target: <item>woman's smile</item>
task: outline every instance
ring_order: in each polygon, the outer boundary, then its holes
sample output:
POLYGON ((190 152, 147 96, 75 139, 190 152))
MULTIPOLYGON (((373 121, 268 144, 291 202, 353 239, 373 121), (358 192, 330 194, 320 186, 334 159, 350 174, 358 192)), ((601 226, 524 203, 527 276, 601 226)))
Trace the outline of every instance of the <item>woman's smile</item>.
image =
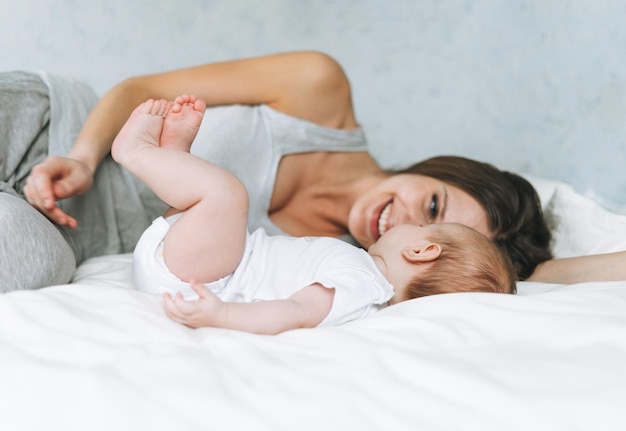
POLYGON ((373 230, 372 235, 376 240, 381 236, 391 227, 389 223, 390 221, 390 216, 393 200, 388 201, 379 212, 378 210, 378 217, 373 220, 373 230))

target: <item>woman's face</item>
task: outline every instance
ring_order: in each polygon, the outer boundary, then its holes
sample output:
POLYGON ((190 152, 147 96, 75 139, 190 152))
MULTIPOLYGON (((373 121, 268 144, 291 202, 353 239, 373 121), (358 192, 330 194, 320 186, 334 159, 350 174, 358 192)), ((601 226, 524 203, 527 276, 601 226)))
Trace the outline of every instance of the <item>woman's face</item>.
POLYGON ((348 226, 351 234, 363 247, 368 248, 386 231, 391 227, 402 224, 414 224, 422 226, 434 223, 451 222, 465 225, 489 237, 493 237, 488 227, 488 220, 486 212, 477 201, 467 193, 456 187, 430 177, 414 174, 399 174, 387 178, 361 196, 352 207, 349 215, 348 226))

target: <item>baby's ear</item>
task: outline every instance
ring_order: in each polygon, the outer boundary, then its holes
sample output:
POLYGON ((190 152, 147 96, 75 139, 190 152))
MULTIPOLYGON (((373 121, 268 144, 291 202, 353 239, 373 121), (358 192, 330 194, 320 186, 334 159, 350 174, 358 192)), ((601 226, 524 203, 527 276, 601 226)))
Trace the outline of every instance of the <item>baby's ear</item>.
POLYGON ((425 243, 411 247, 405 247, 402 251, 402 256, 408 261, 412 263, 431 262, 439 258, 442 252, 442 247, 438 244, 430 242, 425 243))

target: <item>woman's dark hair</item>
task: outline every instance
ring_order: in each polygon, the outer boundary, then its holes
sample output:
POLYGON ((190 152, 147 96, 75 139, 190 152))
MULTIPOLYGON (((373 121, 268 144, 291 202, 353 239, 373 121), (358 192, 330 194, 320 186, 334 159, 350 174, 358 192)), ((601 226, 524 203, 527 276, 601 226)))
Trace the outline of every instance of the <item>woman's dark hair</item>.
POLYGON ((544 218, 538 194, 530 183, 519 175, 500 170, 493 165, 457 156, 438 156, 417 163, 409 167, 392 173, 418 174, 434 178, 457 187, 472 196, 487 211, 489 227, 494 234, 493 241, 507 253, 514 265, 519 279, 524 280, 532 274, 538 264, 552 258, 552 254, 550 250, 551 234, 544 218))

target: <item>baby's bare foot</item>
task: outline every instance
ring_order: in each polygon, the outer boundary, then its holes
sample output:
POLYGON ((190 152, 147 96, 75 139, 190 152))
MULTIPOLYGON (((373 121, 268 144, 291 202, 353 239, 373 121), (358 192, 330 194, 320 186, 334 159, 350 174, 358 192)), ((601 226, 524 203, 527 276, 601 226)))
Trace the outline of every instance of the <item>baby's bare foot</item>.
POLYGON ((165 118, 160 138, 160 146, 184 151, 188 152, 196 136, 206 108, 206 103, 192 95, 183 95, 176 98, 171 108, 165 118))
POLYGON ((158 147, 161 133, 163 129, 164 118, 172 107, 173 103, 165 100, 156 100, 150 99, 137 107, 131 114, 129 118, 116 137, 112 145, 111 153, 115 161, 123 165, 129 161, 138 151, 147 147, 158 147))

